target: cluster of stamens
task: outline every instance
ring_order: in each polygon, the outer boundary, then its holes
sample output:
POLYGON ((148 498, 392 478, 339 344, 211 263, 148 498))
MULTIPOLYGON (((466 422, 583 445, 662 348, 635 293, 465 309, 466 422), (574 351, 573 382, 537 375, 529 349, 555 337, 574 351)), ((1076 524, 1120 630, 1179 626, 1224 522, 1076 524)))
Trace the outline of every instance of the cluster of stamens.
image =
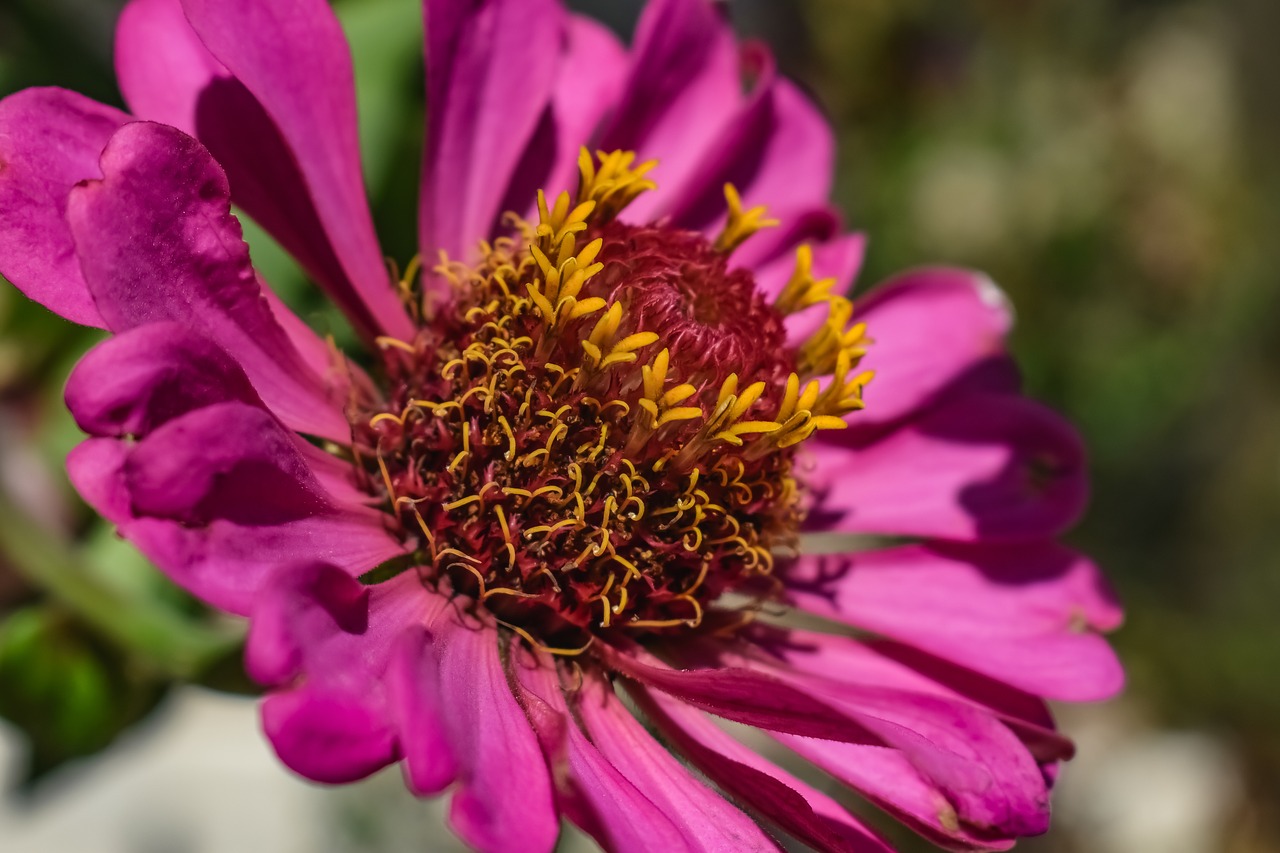
MULTIPOLYGON (((696 628, 723 629, 742 620, 743 611, 720 605, 725 593, 765 587, 777 552, 793 548, 805 506, 796 475, 796 447, 817 430, 844 428, 870 375, 855 372, 867 342, 847 300, 829 293, 833 282, 815 280, 808 248, 800 250, 795 276, 771 306, 756 290, 750 273, 729 267, 732 250, 768 222, 761 207, 745 211, 736 191, 728 186, 729 220, 717 242, 664 225, 626 225, 616 218, 637 195, 655 188, 646 176, 654 163, 634 165, 634 155, 622 151, 593 158, 583 151, 576 202, 565 193, 551 205, 540 193, 537 224, 511 217, 514 235, 482 245, 482 260, 473 267, 443 259, 432 273, 452 286, 453 299, 408 341, 380 338, 387 383, 386 399, 353 415, 357 461, 365 485, 392 512, 425 582, 476 601, 532 643, 566 655, 585 649, 595 638, 622 632, 632 637, 696 628), (826 305, 827 323, 799 347, 786 343, 785 315, 826 305)), ((406 296, 421 306, 413 272, 403 282, 406 296)))

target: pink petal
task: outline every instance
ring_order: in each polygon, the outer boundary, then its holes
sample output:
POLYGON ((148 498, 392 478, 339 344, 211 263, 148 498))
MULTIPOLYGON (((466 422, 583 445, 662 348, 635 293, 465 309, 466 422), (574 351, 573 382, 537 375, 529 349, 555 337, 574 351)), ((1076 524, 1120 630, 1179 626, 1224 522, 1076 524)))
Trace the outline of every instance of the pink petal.
POLYGON ((844 784, 860 792, 872 802, 929 840, 950 850, 965 851, 1008 850, 1014 842, 1008 836, 963 824, 955 808, 938 788, 927 781, 909 762, 901 752, 887 748, 823 741, 783 734, 775 736, 779 741, 844 784))
POLYGON ((261 407, 261 402, 241 367, 214 343, 176 322, 160 322, 130 329, 94 347, 71 372, 65 391, 66 402, 78 425, 90 435, 112 437, 145 436, 159 426, 183 414, 219 402, 237 401, 261 407))
POLYGON ((117 332, 160 321, 177 321, 216 342, 239 362, 265 402, 294 429, 343 442, 349 440, 351 430, 342 411, 343 401, 307 368, 263 300, 237 220, 230 213, 228 189, 223 172, 200 144, 175 129, 151 123, 133 123, 119 130, 101 156, 104 178, 78 187, 71 194, 67 214, 88 286, 108 327, 117 332))
POLYGON ((835 526, 847 531, 971 540, 1025 541, 1055 536, 1072 526, 1084 511, 1088 496, 1083 444, 1072 427, 1057 414, 1033 401, 1001 394, 969 394, 930 411, 863 448, 851 449, 826 440, 811 447, 818 463, 818 477, 830 483, 821 503, 823 511, 844 514, 835 526))
POLYGON ((585 681, 577 708, 583 724, 602 754, 675 822, 692 848, 707 853, 736 853, 740 851, 775 851, 779 849, 752 820, 691 775, 640 724, 613 694, 612 687, 602 680, 585 681))
POLYGON ((892 853, 892 848, 832 799, 768 761, 721 730, 704 715, 678 701, 638 687, 629 689, 644 712, 694 765, 734 798, 762 814, 797 839, 819 850, 850 851, 857 853, 892 853))
POLYGON ((227 171, 235 202, 250 213, 326 288, 359 329, 372 336, 380 323, 371 315, 347 277, 318 216, 299 165, 273 121, 260 104, 207 49, 191 27, 179 0, 131 0, 121 15, 116 32, 116 68, 121 90, 136 116, 169 124, 199 138, 227 171))
POLYGON ((886 688, 958 701, 991 714, 1007 726, 1023 741, 1038 760, 1045 762, 1070 759, 1074 752, 1073 743, 1055 731, 1050 713, 1042 700, 1001 683, 926 655, 911 647, 883 640, 860 641, 843 636, 795 630, 762 632, 756 639, 789 667, 846 684, 886 688))
MULTIPOLYGON (((551 104, 555 125, 555 156, 550 175, 542 187, 553 200, 562 191, 576 192, 578 171, 578 153, 583 146, 592 151, 598 126, 618 101, 629 70, 629 59, 625 49, 609 29, 589 18, 573 15, 568 18, 566 30, 567 41, 551 104)), ((529 198, 523 200, 525 207, 533 201, 531 192, 529 198)), ((518 211, 524 206, 512 206, 518 211)))
POLYGON ((98 514, 114 524, 120 525, 131 518, 131 504, 123 472, 128 453, 126 445, 119 441, 107 438, 90 438, 75 447, 69 454, 67 460, 67 470, 70 481, 77 492, 98 514))
POLYGON ((699 167, 743 102, 738 53, 734 35, 722 16, 720 6, 706 0, 654 0, 645 7, 636 31, 631 75, 601 142, 605 150, 623 149, 637 151, 642 159, 658 159, 661 165, 652 173, 660 189, 639 198, 625 213, 626 218, 638 222, 648 221, 671 198, 677 197, 687 182, 696 177, 699 167))
POLYGON ((442 599, 424 589, 411 572, 374 587, 366 587, 339 568, 319 563, 303 563, 279 569, 262 588, 254 606, 246 653, 246 667, 255 680, 285 688, 269 696, 262 708, 266 732, 283 761, 300 774, 321 782, 346 782, 361 778, 399 758, 404 729, 389 706, 387 673, 400 651, 404 636, 422 632, 421 623, 440 609, 442 599))
POLYGON ((443 710, 444 720, 459 768, 458 787, 450 807, 450 823, 466 843, 485 853, 515 850, 535 852, 553 850, 559 830, 548 770, 537 739, 523 710, 512 695, 499 651, 498 634, 493 628, 461 623, 455 615, 436 621, 441 695, 449 699, 443 710))
POLYGON ((765 671, 836 705, 899 751, 922 776, 944 794, 964 824, 1010 838, 1043 833, 1048 827, 1048 797, 1045 781, 1035 760, 1009 729, 979 707, 935 695, 841 679, 825 674, 809 674, 786 666, 765 664, 765 671))
POLYGON ((984 275, 963 269, 925 268, 902 274, 876 289, 856 305, 856 319, 866 323, 874 343, 863 362, 863 368, 876 371, 876 378, 866 389, 867 408, 853 419, 860 426, 888 423, 912 414, 987 361, 1004 355, 1004 340, 1012 326, 1013 314, 1006 296, 984 275))
POLYGON ((99 156, 113 133, 129 119, 125 114, 69 91, 52 88, 23 90, 0 101, 0 272, 30 298, 73 322, 101 328, 104 324, 84 282, 72 237, 64 218, 68 194, 78 181, 100 177, 99 156))
POLYGON ((229 86, 233 82, 230 72, 208 50, 189 24, 180 0, 129 0, 118 18, 115 32, 114 59, 118 84, 126 102, 138 118, 161 122, 196 136, 201 98, 212 85, 229 86))
POLYGON ((573 822, 594 838, 607 850, 628 851, 632 850, 695 851, 692 840, 686 838, 666 814, 602 754, 580 729, 567 704, 552 661, 525 653, 513 667, 520 690, 521 700, 534 724, 549 762, 561 769, 552 776, 557 782, 559 807, 573 822))
POLYGON ((329 695, 317 690, 298 690, 268 696, 262 703, 263 728, 282 762, 299 774, 315 781, 333 784, 353 782, 366 777, 397 759, 395 737, 385 720, 371 712, 368 706, 348 694, 329 695))
POLYGON ((1013 546, 918 545, 838 557, 804 557, 785 577, 791 599, 803 609, 899 640, 1030 693, 1064 701, 1094 701, 1114 695, 1123 685, 1123 673, 1109 645, 1093 632, 1113 630, 1120 624, 1121 610, 1093 563, 1052 542, 1013 546))
POLYGON ((747 60, 758 66, 756 87, 749 101, 730 121, 690 181, 660 209, 678 225, 714 234, 720 232, 727 218, 723 184, 734 183, 748 205, 764 205, 774 214, 781 210, 807 209, 827 203, 830 194, 835 162, 834 138, 828 123, 811 102, 790 82, 777 78, 772 57, 762 45, 753 45, 747 60))
POLYGON ((339 505, 320 485, 295 445, 293 437, 261 409, 233 402, 213 405, 171 420, 131 447, 121 473, 124 483, 91 486, 91 494, 124 487, 131 499, 131 519, 122 524, 120 531, 181 585, 221 608, 241 614, 251 609, 260 586, 276 567, 305 560, 330 562, 357 576, 404 552, 387 530, 385 516, 376 510, 339 505))
MULTIPOLYGON (((459 764, 446 723, 446 698, 441 686, 439 649, 431 632, 424 628, 407 631, 402 635, 386 669, 384 681, 392 717, 398 730, 406 785, 416 794, 424 796, 439 794, 457 779, 459 764)), ((447 602, 441 595, 430 595, 435 607, 423 620, 427 625, 434 624, 447 602)))
POLYGON ((428 112, 420 209, 420 248, 424 258, 434 260, 442 249, 454 258, 467 259, 477 250, 479 241, 491 237, 516 168, 551 97, 555 85, 565 19, 564 9, 554 0, 428 0, 424 4, 428 112))
POLYGON ((726 719, 769 730, 791 732, 808 736, 840 740, 879 743, 876 737, 828 705, 769 676, 746 669, 729 667, 682 670, 672 668, 638 648, 623 651, 605 645, 600 653, 608 665, 620 673, 726 719))
POLYGON ((134 0, 122 17, 117 34, 117 64, 123 90, 136 114, 168 123, 199 136, 228 170, 237 200, 326 286, 358 327, 367 333, 411 334, 412 327, 390 281, 369 215, 360 168, 351 62, 345 38, 328 4, 319 0, 235 0, 231 2, 196 0, 180 5, 177 0, 134 0))

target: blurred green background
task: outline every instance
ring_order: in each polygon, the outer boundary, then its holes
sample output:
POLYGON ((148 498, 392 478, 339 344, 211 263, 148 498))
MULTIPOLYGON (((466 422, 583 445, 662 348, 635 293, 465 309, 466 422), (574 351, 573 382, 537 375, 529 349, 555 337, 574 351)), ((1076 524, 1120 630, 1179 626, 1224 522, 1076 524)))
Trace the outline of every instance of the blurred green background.
MULTIPOLYGON (((1068 771, 1057 827, 1025 848, 1039 851, 1171 850, 1120 830, 1101 794, 1174 779, 1161 763, 1193 739, 1182 789, 1146 792, 1174 812, 1180 796, 1212 813, 1186 850, 1280 851, 1280 285, 1280 52, 1280 3, 1264 0, 743 0, 732 4, 739 28, 772 44, 784 70, 808 86, 832 116, 841 140, 837 202, 872 239, 861 288, 905 267, 941 261, 983 268, 1008 291, 1019 313, 1014 343, 1030 390, 1078 422, 1092 450, 1094 498, 1089 516, 1071 538, 1105 565, 1129 608, 1128 625, 1114 638, 1132 677, 1126 697, 1101 709, 1063 711, 1065 724, 1083 738, 1079 768, 1068 771), (1152 757, 1133 756, 1133 743, 1150 744, 1152 757)), ((61 461, 78 436, 61 404, 61 382, 94 335, 70 327, 0 288, 0 713, 30 737, 31 782, 76 756, 93 754, 162 701, 175 679, 240 690, 236 626, 209 616, 160 578, 86 511, 66 485, 61 461)), ((421 109, 415 0, 339 0, 357 60, 366 162, 380 232, 391 255, 411 256, 421 109)), ((0 95, 31 85, 60 84, 117 104, 109 51, 117 0, 0 0, 0 95)), ((271 244, 255 237, 255 259, 318 326, 341 329, 271 244)), ((637 4, 618 0, 575 3, 628 31, 637 4)))

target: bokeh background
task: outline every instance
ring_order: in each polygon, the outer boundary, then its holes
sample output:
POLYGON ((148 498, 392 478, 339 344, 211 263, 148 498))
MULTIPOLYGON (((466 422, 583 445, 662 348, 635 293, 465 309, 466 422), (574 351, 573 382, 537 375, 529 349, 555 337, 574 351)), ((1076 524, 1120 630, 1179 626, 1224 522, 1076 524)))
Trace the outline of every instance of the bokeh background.
MULTIPOLYGON (((1129 609, 1128 624, 1114 637, 1132 677, 1126 696, 1106 706, 1062 709, 1063 725, 1079 739, 1082 755, 1065 771, 1053 832, 1019 848, 1046 853, 1280 852, 1280 166, 1280 4, 1272 0, 733 0, 738 28, 773 45, 783 69, 809 87, 831 116, 841 140, 837 202, 872 239, 862 288, 903 267, 940 261, 982 268, 1008 291, 1019 312, 1013 343, 1031 390, 1079 423, 1092 450, 1094 498, 1089 516, 1070 538, 1105 564, 1129 609)), ((85 509, 67 486, 61 463, 78 436, 60 401, 63 378, 95 336, 68 326, 0 287, 0 718, 0 848, 17 853, 74 849, 147 852, 452 850, 437 809, 408 799, 393 774, 341 792, 309 788, 277 768, 256 733, 249 686, 237 666, 240 626, 213 618, 161 578, 85 509)), ((416 0, 335 0, 355 50, 367 173, 387 251, 410 257, 422 110, 416 0)), ((118 104, 111 66, 111 31, 120 0, 0 0, 0 96, 29 85, 61 85, 118 104)), ((270 242, 253 233, 255 260, 312 322, 341 335, 341 325, 270 242)), ((581 0, 575 4, 629 32, 638 2, 581 0)))

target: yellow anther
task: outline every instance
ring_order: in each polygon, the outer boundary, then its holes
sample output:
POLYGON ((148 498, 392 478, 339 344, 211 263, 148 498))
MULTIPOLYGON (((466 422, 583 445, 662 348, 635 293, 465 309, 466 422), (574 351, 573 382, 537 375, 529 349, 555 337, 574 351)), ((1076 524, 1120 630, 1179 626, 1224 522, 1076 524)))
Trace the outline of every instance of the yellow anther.
POLYGON ((396 348, 412 354, 416 354, 416 350, 411 344, 389 336, 381 336, 374 339, 375 343, 382 349, 396 348))
POLYGON ((514 461, 517 454, 517 444, 515 436, 510 423, 505 416, 499 416, 498 421, 508 440, 508 449, 504 457, 509 462, 514 461))
POLYGON ((797 354, 797 362, 803 375, 816 376, 834 372, 840 353, 847 353, 853 366, 865 355, 870 342, 866 335, 866 326, 862 323, 852 323, 853 305, 850 301, 841 297, 831 297, 828 301, 829 311, 827 320, 800 348, 797 354))
POLYGON ((586 230, 588 221, 597 204, 589 199, 575 206, 567 192, 559 194, 553 207, 549 207, 546 197, 542 191, 537 192, 537 201, 540 221, 534 230, 535 242, 531 244, 531 248, 538 247, 545 253, 550 254, 559 250, 567 238, 571 238, 576 234, 586 230))
POLYGON ((393 422, 402 427, 404 426, 403 418, 391 413, 379 413, 369 420, 369 426, 375 426, 380 423, 388 421, 393 422))
MULTIPOLYGON (((503 535, 505 541, 510 545, 512 538, 511 531, 504 511, 502 505, 494 505, 494 511, 498 518, 503 535)), ((513 561, 514 563, 514 554, 513 561)))
POLYGON ((451 512, 457 509, 461 508, 470 504, 480 502, 481 498, 477 495, 468 495, 455 501, 448 503, 442 505, 442 509, 447 512, 451 512))
POLYGON ((631 151, 597 152, 595 159, 584 147, 579 154, 578 164, 580 173, 577 198, 580 203, 594 202, 593 220, 602 224, 611 220, 643 193, 656 189, 657 185, 645 176, 657 166, 657 161, 647 161, 635 167, 636 153, 631 151))
POLYGON ((629 560, 615 553, 609 558, 623 566, 627 571, 627 581, 634 579, 638 580, 643 578, 643 574, 635 564, 629 560))
POLYGON ((729 218, 723 231, 715 242, 715 248, 722 252, 731 252, 756 233, 764 228, 780 225, 778 220, 766 218, 767 208, 760 206, 744 210, 741 196, 733 184, 729 183, 724 186, 725 197, 729 208, 729 218))
POLYGON ((674 422, 697 419, 703 416, 703 410, 698 407, 675 407, 665 411, 657 418, 655 427, 658 428, 674 422))
POLYGON ((834 298, 830 292, 837 282, 835 278, 815 279, 812 269, 813 265, 813 252, 810 244, 803 244, 797 250, 797 260, 795 270, 791 278, 773 305, 781 314, 788 315, 801 311, 809 307, 830 301, 834 298))

